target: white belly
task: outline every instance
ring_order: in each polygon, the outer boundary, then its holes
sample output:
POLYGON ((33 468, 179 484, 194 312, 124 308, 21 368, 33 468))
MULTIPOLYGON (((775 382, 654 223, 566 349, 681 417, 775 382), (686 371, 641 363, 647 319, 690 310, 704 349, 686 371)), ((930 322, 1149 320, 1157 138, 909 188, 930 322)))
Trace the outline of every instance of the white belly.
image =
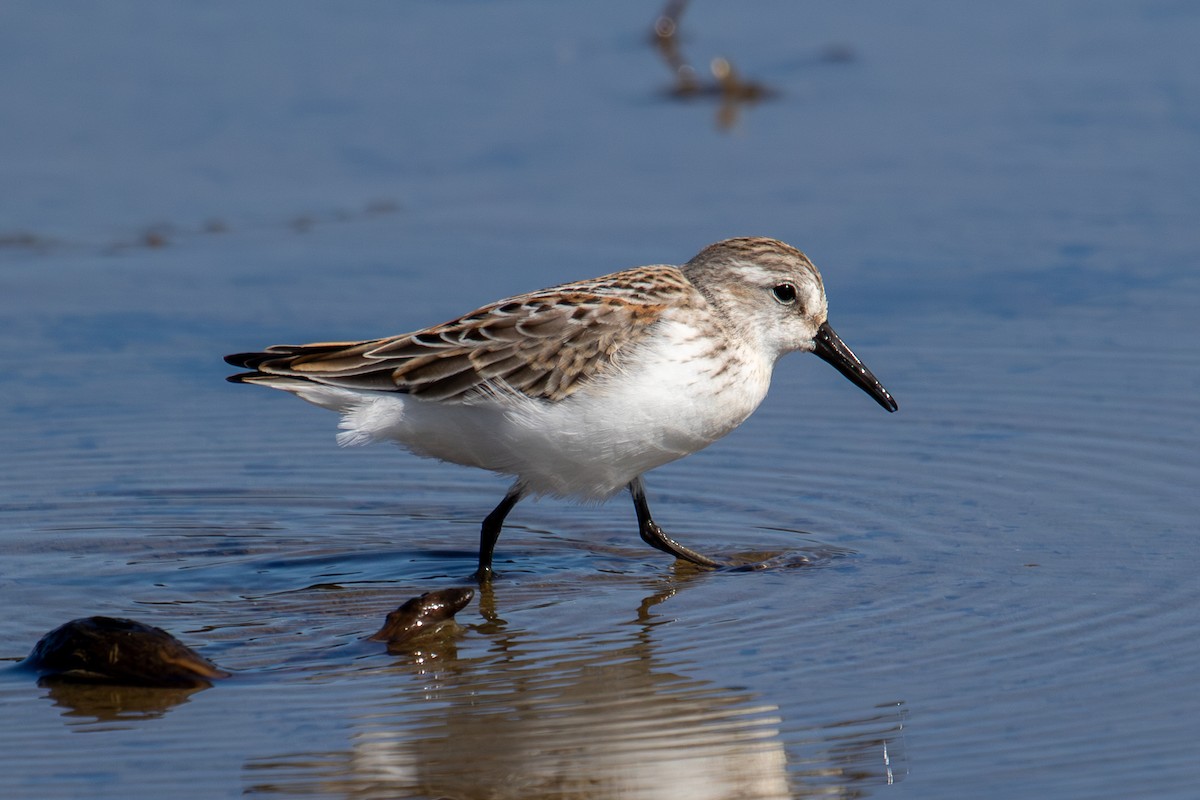
POLYGON ((642 348, 623 368, 592 382, 565 400, 554 402, 511 397, 468 404, 425 402, 406 395, 374 395, 355 404, 344 416, 339 441, 346 445, 386 439, 396 441, 417 454, 515 476, 532 493, 601 500, 624 488, 636 475, 704 448, 741 424, 766 396, 772 365, 752 357, 748 349, 737 351, 731 367, 713 353, 712 345, 688 326, 666 322, 650 345, 642 348))

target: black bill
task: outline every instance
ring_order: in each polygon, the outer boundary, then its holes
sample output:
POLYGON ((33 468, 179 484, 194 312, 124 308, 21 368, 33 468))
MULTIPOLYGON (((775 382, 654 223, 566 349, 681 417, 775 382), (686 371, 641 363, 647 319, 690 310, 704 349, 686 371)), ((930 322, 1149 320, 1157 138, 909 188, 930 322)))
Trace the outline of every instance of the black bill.
POLYGON ((871 372, 846 345, 827 322, 820 326, 815 338, 815 354, 830 364, 851 381, 867 393, 889 412, 895 412, 899 405, 871 372))

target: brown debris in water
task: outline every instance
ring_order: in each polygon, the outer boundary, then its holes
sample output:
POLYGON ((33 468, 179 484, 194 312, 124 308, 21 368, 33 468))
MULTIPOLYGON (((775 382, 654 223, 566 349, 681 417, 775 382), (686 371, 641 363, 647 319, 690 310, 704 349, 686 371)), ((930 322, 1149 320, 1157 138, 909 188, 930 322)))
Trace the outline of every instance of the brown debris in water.
POLYGON ((687 4, 687 0, 670 0, 653 24, 652 41, 675 79, 675 84, 667 91, 671 96, 681 100, 712 96, 721 102, 717 112, 717 124, 720 129, 728 130, 736 124, 740 107, 774 96, 777 92, 763 84, 741 78, 728 58, 716 57, 709 63, 713 80, 700 79, 696 70, 683 55, 679 43, 679 20, 687 4))
POLYGON ((85 683, 103 683, 145 687, 208 687, 211 680, 229 677, 228 674, 162 629, 128 619, 95 616, 70 621, 43 636, 23 663, 44 678, 85 683))
POLYGON ((410 646, 413 642, 430 637, 451 625, 455 615, 469 604, 474 597, 474 590, 466 587, 455 587, 425 593, 406 602, 396 610, 388 614, 384 626, 367 639, 387 642, 389 651, 402 650, 410 646))

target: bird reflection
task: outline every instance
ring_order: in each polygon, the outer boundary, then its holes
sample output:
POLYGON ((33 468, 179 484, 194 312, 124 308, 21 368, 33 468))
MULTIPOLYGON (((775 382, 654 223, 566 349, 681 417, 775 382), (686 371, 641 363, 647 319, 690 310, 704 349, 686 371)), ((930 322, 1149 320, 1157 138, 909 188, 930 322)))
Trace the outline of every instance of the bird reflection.
POLYGON ((861 797, 865 789, 893 781, 904 707, 894 704, 796 734, 799 720, 787 720, 789 739, 785 742, 780 707, 759 695, 690 676, 699 666, 677 655, 660 656, 658 607, 680 588, 678 580, 661 585, 641 602, 630 620, 593 637, 564 636, 557 639, 504 622, 491 585, 480 589, 480 607, 486 617, 484 653, 464 658, 442 650, 437 658, 403 656, 389 668, 405 688, 350 723, 354 730, 347 751, 292 753, 247 762, 246 771, 255 780, 248 792, 315 793, 369 798, 414 796, 507 799, 704 797, 773 800, 800 796, 861 797))

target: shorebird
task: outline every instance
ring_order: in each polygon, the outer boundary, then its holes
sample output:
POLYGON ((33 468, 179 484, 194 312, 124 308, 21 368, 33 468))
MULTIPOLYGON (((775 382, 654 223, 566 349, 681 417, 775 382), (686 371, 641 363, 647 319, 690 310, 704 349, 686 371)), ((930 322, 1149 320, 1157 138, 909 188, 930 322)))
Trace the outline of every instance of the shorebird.
POLYGON ((775 362, 792 351, 814 352, 891 412, 898 403, 829 325, 823 280, 804 253, 776 239, 754 237, 729 239, 710 245, 682 266, 644 266, 500 300, 442 324, 409 333, 362 341, 270 346, 262 351, 226 356, 226 362, 249 370, 228 379, 283 390, 342 415, 338 442, 345 446, 392 440, 416 454, 514 477, 510 490, 482 523, 476 579, 491 578, 493 553, 506 516, 524 496, 544 495, 601 501, 626 488, 633 498, 641 539, 667 554, 709 568, 723 564, 675 542, 650 517, 642 475, 649 470, 705 448, 743 423, 766 396, 775 362))

